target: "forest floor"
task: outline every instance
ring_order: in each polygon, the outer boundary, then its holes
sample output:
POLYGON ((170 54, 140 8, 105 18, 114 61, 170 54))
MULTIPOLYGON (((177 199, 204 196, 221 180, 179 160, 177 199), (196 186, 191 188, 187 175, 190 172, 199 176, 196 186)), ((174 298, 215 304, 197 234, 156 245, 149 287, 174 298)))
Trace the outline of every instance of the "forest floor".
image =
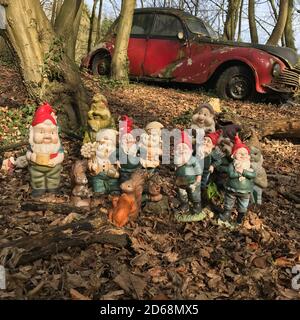
MULTIPOLYGON (((292 268, 300 263, 300 208, 285 195, 294 192, 299 187, 300 169, 299 142, 264 138, 261 142, 265 168, 269 179, 269 187, 265 190, 263 206, 251 207, 243 227, 233 231, 217 225, 216 218, 208 217, 203 222, 181 223, 174 221, 173 212, 148 214, 141 212, 139 218, 124 228, 131 241, 130 247, 120 248, 110 244, 92 244, 84 248, 70 248, 46 258, 37 260, 30 264, 7 268, 7 290, 0 290, 0 299, 77 299, 79 293, 90 299, 280 299, 300 299, 300 292, 292 289, 292 268)), ((208 93, 136 83, 123 87, 83 74, 83 78, 90 91, 103 93, 109 101, 109 107, 116 119, 123 114, 133 117, 136 125, 141 127, 150 121, 157 120, 170 128, 185 122, 187 113, 200 103, 208 101, 208 93)), ((88 214, 68 216, 49 211, 24 211, 15 205, 4 205, 4 200, 30 201, 29 175, 26 169, 20 169, 8 174, 0 173, 0 245, 12 240, 33 236, 55 227, 89 215, 88 214)), ((24 139, 35 106, 27 99, 17 72, 7 66, 0 65, 0 146, 24 139)), ((288 116, 300 118, 300 106, 282 107, 269 104, 241 103, 222 100, 222 110, 233 112, 245 118, 263 120, 283 118, 288 116)), ((80 143, 68 140, 65 136, 63 140, 66 156, 62 179, 62 201, 68 202, 71 189, 69 172, 74 160, 79 157, 80 143)), ((160 170, 171 205, 176 197, 173 185, 173 170, 167 166, 162 166, 160 170)), ((3 154, 5 158, 24 154, 25 148, 3 154)), ((109 200, 105 199, 102 210, 109 207, 109 200)))

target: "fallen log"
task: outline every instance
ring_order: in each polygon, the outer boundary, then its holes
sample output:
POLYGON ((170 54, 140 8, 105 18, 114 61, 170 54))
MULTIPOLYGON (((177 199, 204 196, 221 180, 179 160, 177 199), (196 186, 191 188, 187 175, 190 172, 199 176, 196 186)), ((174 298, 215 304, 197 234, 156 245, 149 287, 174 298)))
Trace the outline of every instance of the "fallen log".
POLYGON ((72 212, 78 213, 81 214, 87 213, 89 210, 86 208, 72 206, 72 205, 64 203, 54 203, 35 201, 19 201, 11 199, 0 199, 0 206, 20 206, 21 210, 28 211, 51 211, 55 213, 61 214, 65 214, 66 215, 72 212))
POLYGON ((14 268, 26 264, 32 263, 32 262, 42 258, 46 258, 72 247, 79 247, 83 249, 93 243, 108 244, 118 247, 125 247, 130 246, 130 239, 128 235, 121 230, 115 228, 107 223, 107 215, 99 213, 96 217, 75 222, 61 226, 52 228, 38 234, 7 242, 0 245, 0 264, 10 268, 14 268))
POLYGON ((283 138, 300 138, 300 119, 298 118, 267 119, 262 120, 258 120, 247 117, 243 117, 233 113, 228 112, 224 113, 219 113, 217 121, 220 125, 225 125, 234 123, 241 126, 242 132, 242 136, 247 139, 251 128, 255 129, 256 132, 259 138, 262 138, 268 136, 273 136, 283 138))

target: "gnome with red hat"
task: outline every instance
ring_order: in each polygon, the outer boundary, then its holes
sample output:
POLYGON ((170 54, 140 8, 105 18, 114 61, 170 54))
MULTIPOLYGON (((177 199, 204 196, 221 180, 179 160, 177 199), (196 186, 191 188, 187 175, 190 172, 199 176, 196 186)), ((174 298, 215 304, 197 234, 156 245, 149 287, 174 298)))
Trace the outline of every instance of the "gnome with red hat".
POLYGON ((137 145, 136 140, 132 133, 133 127, 133 120, 126 115, 121 117, 119 128, 119 152, 120 174, 120 183, 129 180, 131 176, 134 171, 141 167, 139 158, 137 155, 138 149, 137 145))
POLYGON ((29 162, 29 170, 31 178, 32 194, 33 197, 38 197, 47 192, 52 193, 57 193, 60 181, 60 177, 64 155, 63 149, 58 134, 58 127, 54 111, 50 105, 45 103, 36 110, 29 132, 29 139, 30 147, 26 154, 27 159, 29 162))
POLYGON ((250 150, 240 139, 237 134, 235 137, 235 142, 232 151, 233 162, 229 164, 227 171, 228 179, 225 188, 224 212, 220 216, 220 220, 229 222, 231 219, 231 212, 234 206, 237 200, 237 210, 238 212, 237 223, 241 224, 247 211, 249 203, 250 196, 253 190, 254 182, 254 178, 256 177, 256 173, 251 166, 250 157, 250 150))
POLYGON ((175 146, 174 155, 174 162, 176 166, 175 177, 176 175, 176 185, 178 188, 178 192, 180 203, 179 211, 183 213, 188 213, 190 210, 189 202, 192 204, 191 215, 184 215, 176 218, 181 221, 200 221, 206 216, 202 214, 201 197, 201 191, 200 187, 201 183, 202 169, 200 161, 196 157, 191 154, 193 153, 192 144, 190 138, 186 132, 182 131, 181 133, 180 142, 175 146))
POLYGON ((213 173, 215 168, 218 164, 217 159, 215 159, 213 151, 218 143, 221 133, 222 135, 222 130, 218 130, 218 131, 210 133, 208 133, 204 136, 203 145, 200 145, 197 156, 201 157, 200 158, 200 159, 204 157, 203 172, 201 183, 201 187, 203 190, 206 186, 208 182, 209 176, 213 173))

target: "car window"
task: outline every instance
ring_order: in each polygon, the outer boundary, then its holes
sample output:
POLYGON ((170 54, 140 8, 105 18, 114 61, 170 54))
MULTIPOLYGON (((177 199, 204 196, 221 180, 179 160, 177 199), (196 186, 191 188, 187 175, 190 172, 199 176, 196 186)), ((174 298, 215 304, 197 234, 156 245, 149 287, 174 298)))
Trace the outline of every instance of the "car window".
POLYGON ((155 14, 135 14, 133 18, 133 20, 131 32, 131 36, 141 36, 149 34, 151 28, 153 23, 154 15, 155 14))
POLYGON ((161 14, 157 14, 155 20, 154 26, 152 32, 151 31, 151 36, 157 36, 176 37, 176 39, 179 32, 184 32, 182 24, 180 20, 176 17, 171 15, 161 14))
POLYGON ((216 36, 215 32, 213 30, 210 26, 204 24, 201 20, 197 18, 192 17, 190 18, 185 19, 187 25, 189 29, 192 33, 202 34, 207 36, 210 37, 215 38, 216 36))

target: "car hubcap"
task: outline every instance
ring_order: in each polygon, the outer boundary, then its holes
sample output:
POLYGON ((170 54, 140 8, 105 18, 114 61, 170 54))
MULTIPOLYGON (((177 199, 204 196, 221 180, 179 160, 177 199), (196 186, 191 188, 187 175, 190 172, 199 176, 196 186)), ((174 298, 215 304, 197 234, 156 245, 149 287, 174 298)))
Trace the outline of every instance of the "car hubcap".
POLYGON ((104 59, 104 58, 100 60, 98 64, 98 67, 97 67, 99 75, 107 75, 108 73, 108 67, 106 59, 104 59))
POLYGON ((249 93, 249 89, 248 79, 244 77, 240 76, 236 76, 232 78, 229 83, 229 93, 232 98, 237 99, 242 99, 246 98, 249 93))

